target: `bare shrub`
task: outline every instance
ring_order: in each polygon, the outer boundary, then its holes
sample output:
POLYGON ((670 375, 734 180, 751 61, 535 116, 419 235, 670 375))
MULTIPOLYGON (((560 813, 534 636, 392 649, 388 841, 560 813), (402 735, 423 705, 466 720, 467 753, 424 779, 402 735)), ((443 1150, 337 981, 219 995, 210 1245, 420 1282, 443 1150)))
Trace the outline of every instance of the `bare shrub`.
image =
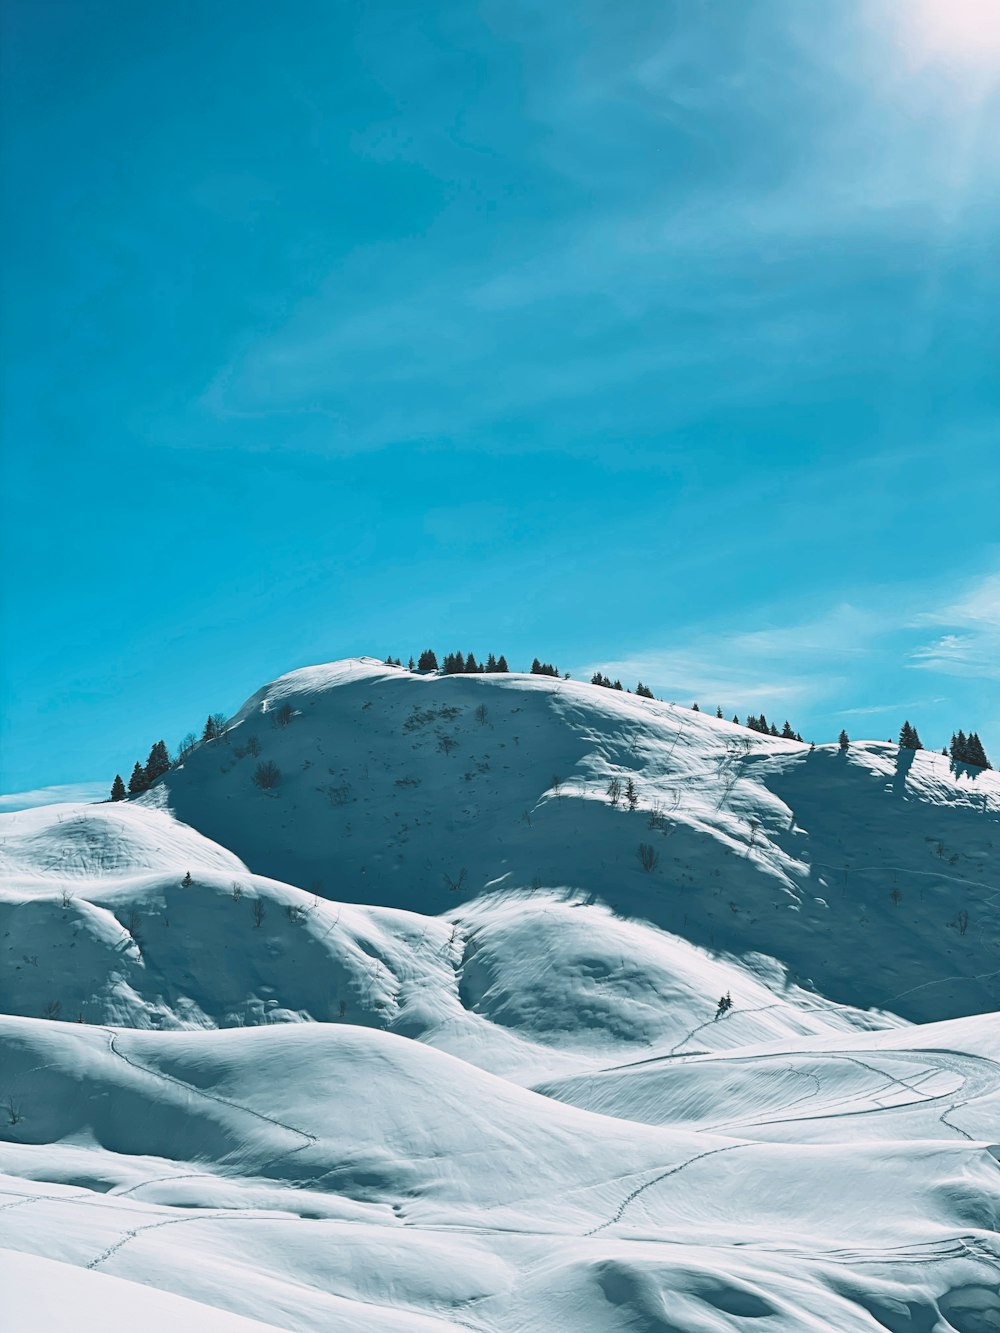
POLYGON ((609 782, 606 791, 609 801, 612 807, 617 807, 620 802, 622 791, 621 779, 617 776, 613 776, 609 782))
POLYGON ((326 794, 331 805, 335 807, 346 805, 351 798, 352 790, 348 783, 337 785, 328 785, 325 789, 326 794))
POLYGON ((59 1000, 51 1000, 45 1005, 41 1016, 46 1019, 54 1021, 59 1019, 61 1008, 59 1000))
POLYGON ((263 790, 270 790, 275 788, 280 784, 281 776, 280 771, 274 761, 269 760, 259 762, 253 774, 253 783, 263 790))
POLYGON ((969 913, 965 910, 960 910, 949 925, 958 930, 959 934, 963 936, 966 934, 969 922, 969 913))
POLYGON ((12 1095, 8 1095, 3 1102, 3 1109, 7 1117, 7 1123, 12 1126, 18 1124, 23 1118, 23 1113, 21 1103, 12 1095))
POLYGON ((247 736, 245 745, 246 751, 250 756, 255 758, 259 756, 260 750, 260 743, 256 735, 252 734, 247 736))
POLYGON ((461 890, 464 884, 468 870, 463 866, 458 874, 457 878, 453 878, 446 873, 444 873, 443 877, 449 891, 453 892, 457 892, 461 890))
POLYGON ((177 762, 182 763, 192 754, 198 743, 198 738, 195 733, 189 731, 182 739, 178 746, 177 758, 177 762))
POLYGON ((659 860, 659 855, 652 845, 642 842, 639 845, 637 854, 642 868, 645 872, 650 872, 657 867, 659 860))
POLYGON ((654 801, 649 811, 648 818, 648 828, 656 830, 662 830, 665 826, 665 818, 662 804, 658 801, 654 801))
POLYGON ((239 902, 243 893, 242 887, 238 881, 232 881, 231 895, 234 902, 239 902))
POLYGON ((216 739, 224 739, 228 745, 228 719, 224 713, 216 712, 211 715, 211 721, 214 727, 214 731, 216 739))
POLYGON ((253 901, 251 910, 255 928, 260 928, 266 914, 265 907, 262 899, 256 897, 253 901))
POLYGON ((293 718, 294 712, 290 704, 286 702, 272 713, 272 725, 276 727, 287 727, 293 718))
POLYGON ((475 719, 481 727, 485 727, 489 718, 489 710, 485 703, 481 703, 476 709, 474 715, 475 719))
POLYGON ((452 736, 443 732, 438 732, 438 748, 440 752, 449 755, 457 748, 457 740, 452 736))

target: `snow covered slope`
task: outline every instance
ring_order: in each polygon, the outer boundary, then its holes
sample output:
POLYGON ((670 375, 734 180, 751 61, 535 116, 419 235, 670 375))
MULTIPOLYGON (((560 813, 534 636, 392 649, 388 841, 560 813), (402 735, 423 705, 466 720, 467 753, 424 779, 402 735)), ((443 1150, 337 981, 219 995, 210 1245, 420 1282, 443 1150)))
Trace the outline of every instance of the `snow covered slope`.
POLYGON ((381 904, 437 914, 490 888, 567 885, 712 950, 780 958, 791 980, 849 1004, 890 1009, 919 1021, 1000 1008, 1000 868, 1000 775, 952 769, 945 757, 874 743, 815 748, 765 737, 701 713, 585 684, 534 675, 421 676, 361 659, 290 673, 259 692, 240 710, 226 739, 202 745, 143 801, 168 804, 180 820, 238 854, 252 870, 338 901, 381 904), (608 784, 615 777, 636 787, 637 809, 609 803, 608 784), (252 781, 258 764, 271 762, 281 774, 277 787, 261 791, 252 781), (655 866, 643 869, 641 846, 655 866))
POLYGON ((32 810, 0 818, 0 1326, 13 1332, 187 1328, 510 1333, 743 1333, 747 1330, 984 1333, 1000 1329, 1000 974, 1000 781, 881 743, 811 751, 676 707, 547 677, 423 677, 358 659, 285 676, 247 701, 225 739, 205 744, 138 802, 32 810), (607 796, 613 776, 636 789, 635 810, 607 796), (252 774, 270 761, 281 779, 261 789, 252 774))
POLYGON ((808 1070, 780 1076, 767 1101, 734 1054, 683 1062, 672 1111, 655 1124, 594 1114, 524 1090, 415 1042, 365 1029, 314 1025, 199 1034, 131 1032, 5 1018, 0 1024, 0 1053, 7 1078, 20 1085, 23 1118, 6 1129, 0 1195, 0 1235, 6 1247, 149 1285, 285 1328, 651 1330, 743 1329, 752 1317, 775 1329, 991 1328, 998 1312, 1000 1149, 990 1138, 997 1116, 997 1036, 966 1019, 942 1027, 930 1045, 875 1033, 821 1044, 808 1070), (799 1132, 814 1114, 842 1132, 799 1132), (718 1096, 736 1067, 740 1095, 718 1096))

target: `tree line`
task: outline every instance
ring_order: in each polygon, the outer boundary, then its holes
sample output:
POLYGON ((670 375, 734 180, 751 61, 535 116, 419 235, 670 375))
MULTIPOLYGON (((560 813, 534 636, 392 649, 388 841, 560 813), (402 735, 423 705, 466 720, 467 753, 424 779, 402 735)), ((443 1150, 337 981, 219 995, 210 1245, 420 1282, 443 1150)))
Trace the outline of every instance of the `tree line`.
MULTIPOLYGON (((172 759, 162 738, 153 744, 145 764, 137 760, 126 787, 120 773, 115 775, 110 794, 111 801, 119 801, 146 791, 176 763, 182 763, 195 749, 200 740, 194 732, 189 732, 180 742, 176 759, 172 759)), ((490 652, 484 661, 478 661, 473 653, 452 652, 444 655, 440 665, 433 649, 425 649, 415 663, 412 655, 407 663, 410 671, 437 672, 444 675, 509 673, 507 657, 490 652)), ((950 744, 940 752, 955 763, 986 770, 993 769, 977 732, 958 731, 952 735, 950 744)), ((787 718, 780 730, 762 714, 748 714, 744 725, 750 730, 763 734, 804 743, 801 733, 794 730, 787 718)), ((221 713, 213 713, 207 719, 200 739, 202 744, 223 737, 227 729, 227 717, 221 713)), ((899 734, 900 749, 923 750, 917 729, 905 719, 899 734)), ((559 669, 554 664, 541 661, 536 655, 530 667, 530 674, 560 678, 559 669)), ((620 680, 596 670, 590 684, 626 693, 620 680)), ((274 718, 276 722, 286 726, 293 712, 287 702, 274 718)), ((634 690, 635 696, 653 700, 655 696, 650 688, 639 681, 634 690)), ((838 736, 839 747, 845 751, 851 742, 845 729, 838 736)), ((401 659, 385 658, 386 665, 402 666, 401 659)), ((725 719, 720 705, 714 714, 718 720, 725 719)), ((730 719, 734 725, 741 725, 737 714, 730 719)), ((693 711, 701 711, 696 701, 692 706, 693 711)))
MULTIPOLYGON (((110 800, 117 801, 145 792, 177 763, 183 762, 193 751, 198 743, 198 737, 191 731, 180 742, 176 758, 171 758, 164 740, 159 740, 152 745, 146 763, 135 762, 127 787, 120 773, 115 774, 111 789, 110 800)), ((215 740, 223 735, 228 721, 223 713, 215 713, 208 716, 201 738, 202 742, 215 740)))

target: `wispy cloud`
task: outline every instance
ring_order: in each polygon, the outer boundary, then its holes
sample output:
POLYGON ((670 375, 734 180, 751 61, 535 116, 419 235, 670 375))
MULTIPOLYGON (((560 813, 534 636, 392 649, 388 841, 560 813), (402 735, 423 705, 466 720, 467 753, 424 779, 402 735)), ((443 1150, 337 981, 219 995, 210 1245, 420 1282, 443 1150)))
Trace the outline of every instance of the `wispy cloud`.
POLYGON ((908 665, 915 669, 936 671, 948 675, 1000 680, 1000 573, 992 573, 984 577, 970 587, 954 602, 915 618, 914 627, 933 625, 947 628, 947 632, 916 648, 911 655, 908 665))
POLYGON ((622 678, 625 684, 640 679, 666 697, 682 700, 692 698, 709 704, 720 703, 727 709, 752 706, 808 705, 829 697, 842 687, 851 664, 871 653, 874 640, 885 631, 884 621, 874 613, 843 602, 824 615, 805 622, 734 633, 708 634, 703 627, 682 636, 686 647, 643 650, 608 662, 588 664, 580 673, 601 672, 622 678))
POLYGON ((0 795, 0 812, 12 812, 25 809, 69 802, 95 802, 107 799, 109 790, 107 782, 80 782, 68 784, 56 785, 15 793, 0 795))

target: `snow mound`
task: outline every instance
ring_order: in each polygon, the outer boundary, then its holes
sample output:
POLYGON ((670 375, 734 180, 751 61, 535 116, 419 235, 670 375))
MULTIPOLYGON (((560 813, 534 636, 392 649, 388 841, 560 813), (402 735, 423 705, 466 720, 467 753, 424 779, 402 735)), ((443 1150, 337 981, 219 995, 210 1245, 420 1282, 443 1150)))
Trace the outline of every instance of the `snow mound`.
POLYGON ((155 808, 155 798, 144 806, 128 802, 93 805, 70 803, 26 810, 0 816, 0 878, 30 886, 44 880, 43 892, 53 883, 135 874, 139 871, 194 870, 240 871, 246 868, 236 855, 180 822, 167 811, 155 808))

